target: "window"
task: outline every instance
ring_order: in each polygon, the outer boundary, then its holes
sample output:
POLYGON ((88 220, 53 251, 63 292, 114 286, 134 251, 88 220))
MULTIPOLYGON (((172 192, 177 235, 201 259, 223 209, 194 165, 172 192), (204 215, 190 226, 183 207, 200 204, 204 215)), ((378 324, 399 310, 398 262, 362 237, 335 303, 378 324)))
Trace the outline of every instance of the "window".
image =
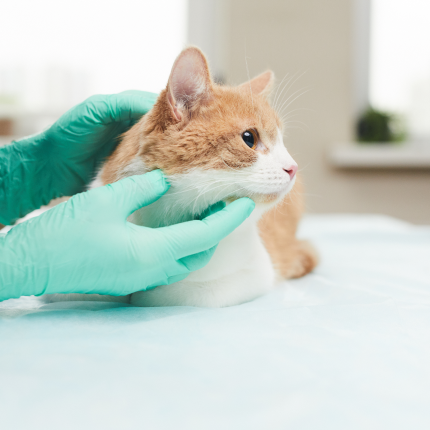
POLYGON ((430 0, 372 0, 371 5, 369 96, 369 100, 372 106, 378 109, 399 113, 405 116, 408 136, 408 140, 423 142, 430 144, 430 9, 430 0))
MULTIPOLYGON (((96 0, 9 0, 2 3, 0 19, 0 117, 11 116, 18 119, 25 115, 27 125, 31 115, 37 116, 37 124, 33 124, 33 128, 39 129, 55 117, 92 94, 101 93, 113 93, 129 89, 137 89, 158 92, 166 85, 170 69, 176 56, 183 47, 186 40, 186 0, 126 0, 118 1, 96 0)), ((27 129, 20 134, 36 131, 27 129)))

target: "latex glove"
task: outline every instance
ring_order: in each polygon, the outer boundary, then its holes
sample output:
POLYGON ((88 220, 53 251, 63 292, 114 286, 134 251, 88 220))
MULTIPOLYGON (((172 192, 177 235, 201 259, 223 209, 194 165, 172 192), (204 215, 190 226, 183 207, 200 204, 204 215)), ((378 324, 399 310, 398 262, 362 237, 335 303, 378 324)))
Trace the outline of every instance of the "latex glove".
POLYGON ((47 204, 53 198, 73 195, 84 190, 86 185, 93 179, 100 164, 113 150, 118 143, 118 136, 124 132, 136 121, 150 110, 157 98, 156 94, 139 91, 128 91, 118 94, 93 96, 64 114, 51 128, 40 134, 19 141, 0 149, 0 223, 11 224, 33 210, 47 204))
POLYGON ((0 299, 15 298, 25 295, 39 295, 47 293, 90 293, 124 295, 159 285, 172 283, 185 278, 189 273, 202 267, 207 263, 215 250, 217 243, 242 223, 252 211, 255 205, 253 201, 247 198, 240 199, 223 208, 218 203, 207 218, 155 229, 135 225, 126 221, 127 217, 136 210, 153 202, 165 193, 169 186, 160 170, 143 175, 130 177, 109 185, 79 194, 39 216, 16 226, 0 239, 0 299))

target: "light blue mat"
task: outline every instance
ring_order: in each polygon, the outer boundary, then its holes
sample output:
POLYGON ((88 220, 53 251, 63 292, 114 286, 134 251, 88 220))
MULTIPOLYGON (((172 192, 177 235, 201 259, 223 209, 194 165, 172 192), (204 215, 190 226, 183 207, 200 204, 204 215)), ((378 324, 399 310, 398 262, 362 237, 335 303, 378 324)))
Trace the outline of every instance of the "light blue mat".
POLYGON ((17 429, 93 429, 196 429, 200 430, 343 429, 430 429, 430 228, 414 226, 388 218, 372 216, 314 216, 304 219, 300 234, 312 239, 321 253, 322 261, 315 273, 301 279, 285 283, 273 293, 244 305, 221 309, 187 308, 134 308, 126 305, 86 302, 40 305, 33 298, 5 301, 0 307, 0 429, 17 429))

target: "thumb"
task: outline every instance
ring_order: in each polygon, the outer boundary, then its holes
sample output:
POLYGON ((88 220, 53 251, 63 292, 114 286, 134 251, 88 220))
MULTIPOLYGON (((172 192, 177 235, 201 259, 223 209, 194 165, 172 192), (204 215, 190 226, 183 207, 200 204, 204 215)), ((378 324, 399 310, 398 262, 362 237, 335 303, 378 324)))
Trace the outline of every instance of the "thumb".
POLYGON ((104 187, 109 195, 109 200, 113 206, 117 209, 120 216, 126 218, 135 211, 154 202, 167 192, 170 186, 161 170, 156 170, 145 174, 133 176, 126 178, 104 187))

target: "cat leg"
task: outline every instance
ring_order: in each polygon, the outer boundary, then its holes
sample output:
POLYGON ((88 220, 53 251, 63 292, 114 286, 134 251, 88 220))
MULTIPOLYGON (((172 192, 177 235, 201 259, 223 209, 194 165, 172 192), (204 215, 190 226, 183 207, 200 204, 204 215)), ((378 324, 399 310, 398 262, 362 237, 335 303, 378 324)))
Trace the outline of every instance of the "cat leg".
POLYGON ((264 214, 259 223, 259 229, 260 235, 266 248, 269 253, 276 271, 283 279, 297 278, 305 275, 313 270, 318 263, 318 256, 316 251, 310 243, 296 238, 296 232, 299 221, 303 211, 303 199, 301 189, 301 184, 297 181, 295 187, 292 192, 288 195, 276 206, 264 214))
POLYGON ((295 239, 292 244, 284 249, 281 255, 275 254, 273 261, 276 272, 284 279, 289 279, 302 277, 312 271, 318 263, 318 256, 316 250, 308 241, 295 239))

